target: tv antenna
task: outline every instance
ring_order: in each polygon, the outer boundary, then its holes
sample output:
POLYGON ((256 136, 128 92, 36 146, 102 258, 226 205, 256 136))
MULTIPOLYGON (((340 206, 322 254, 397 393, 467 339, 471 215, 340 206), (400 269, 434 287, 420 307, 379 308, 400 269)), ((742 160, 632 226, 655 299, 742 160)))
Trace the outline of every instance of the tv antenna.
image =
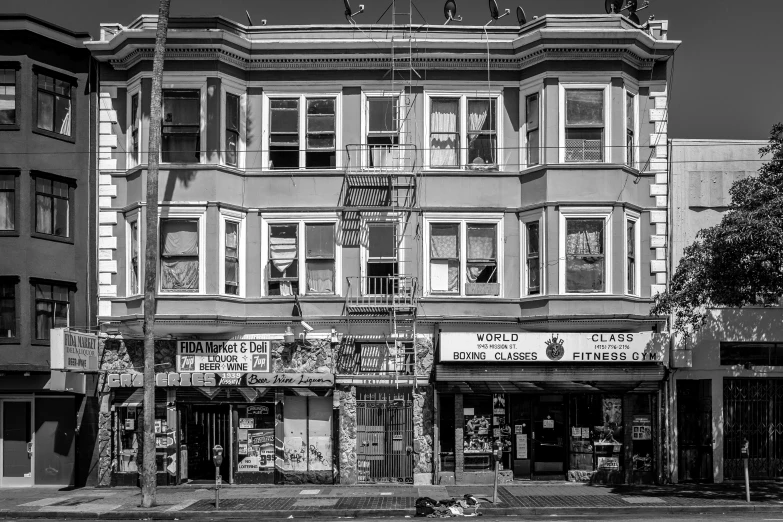
POLYGON ((457 9, 456 0, 447 0, 444 6, 444 14, 446 18, 444 25, 446 25, 453 21, 458 22, 462 22, 462 16, 457 16, 457 9))
MULTIPOLYGON (((253 26, 254 25, 252 21, 251 17, 248 10, 246 10, 246 14, 249 26, 253 26)), ((264 20, 261 20, 261 26, 265 26, 267 24, 267 20, 266 19, 262 19, 264 20)))
MULTIPOLYGON (((605 0, 605 9, 607 14, 622 14, 622 11, 627 11, 627 16, 630 21, 640 26, 640 19, 636 13, 649 7, 650 3, 650 0, 645 0, 642 6, 638 8, 638 0, 605 0)), ((654 19, 654 14, 650 19, 654 19)))
POLYGON ((506 8, 503 14, 499 14, 499 10, 498 5, 496 0, 489 0, 489 7, 491 16, 491 20, 486 24, 487 26, 493 22, 497 20, 510 14, 510 9, 506 8))
POLYGON ((344 0, 345 9, 344 14, 347 21, 348 21, 353 25, 357 24, 356 23, 353 18, 355 16, 359 14, 364 12, 365 6, 362 4, 359 5, 359 11, 353 12, 349 2, 349 0, 344 0))

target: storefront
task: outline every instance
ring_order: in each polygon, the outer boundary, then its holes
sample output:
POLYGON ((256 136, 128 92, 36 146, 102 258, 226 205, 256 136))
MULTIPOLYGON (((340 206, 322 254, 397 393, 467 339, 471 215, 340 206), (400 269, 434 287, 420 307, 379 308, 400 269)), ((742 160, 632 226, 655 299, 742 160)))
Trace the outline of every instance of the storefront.
POLYGON ((660 456, 661 398, 659 393, 664 375, 665 338, 648 332, 634 333, 606 333, 441 332, 436 377, 438 394, 439 458, 438 480, 442 483, 462 484, 487 482, 493 479, 495 464, 503 480, 551 479, 605 483, 654 483, 660 456), (503 448, 503 458, 497 465, 490 454, 497 444, 503 448))

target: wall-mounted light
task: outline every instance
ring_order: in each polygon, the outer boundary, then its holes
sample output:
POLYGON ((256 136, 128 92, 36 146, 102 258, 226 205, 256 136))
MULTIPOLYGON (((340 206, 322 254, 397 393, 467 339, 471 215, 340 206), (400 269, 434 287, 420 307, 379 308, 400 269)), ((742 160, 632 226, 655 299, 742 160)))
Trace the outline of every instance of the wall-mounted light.
POLYGON ((295 340, 295 335, 290 326, 288 326, 285 331, 284 334, 284 341, 286 344, 290 344, 294 342, 295 340))

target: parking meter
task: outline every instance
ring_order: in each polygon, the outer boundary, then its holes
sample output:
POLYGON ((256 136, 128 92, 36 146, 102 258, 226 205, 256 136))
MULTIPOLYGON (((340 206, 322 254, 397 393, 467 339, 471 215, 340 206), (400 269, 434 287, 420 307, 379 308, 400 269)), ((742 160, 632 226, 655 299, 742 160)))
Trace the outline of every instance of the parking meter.
POLYGON ((745 437, 741 446, 740 451, 741 457, 743 460, 744 473, 745 477, 746 501, 750 502, 749 475, 748 461, 749 457, 749 440, 745 437))
POLYGON ((493 504, 497 504, 498 495, 497 494, 498 479, 499 469, 501 464, 502 456, 502 442, 499 440, 495 440, 495 448, 493 452, 495 463, 494 485, 493 492, 493 504))
POLYGON ((740 447, 741 458, 746 459, 750 458, 749 457, 749 443, 748 439, 744 439, 741 448, 740 447))
POLYGON ((212 454, 213 462, 215 466, 215 482, 216 486, 215 490, 216 498, 216 509, 219 508, 219 491, 221 484, 220 466, 222 465, 223 459, 223 448, 219 445, 215 445, 212 449, 212 454))

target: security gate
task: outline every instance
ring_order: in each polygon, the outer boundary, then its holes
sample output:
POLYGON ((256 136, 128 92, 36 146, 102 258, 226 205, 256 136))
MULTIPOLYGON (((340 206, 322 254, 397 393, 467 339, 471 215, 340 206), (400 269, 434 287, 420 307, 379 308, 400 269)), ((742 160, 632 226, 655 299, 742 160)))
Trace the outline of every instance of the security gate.
POLYGON ((724 478, 729 479, 740 479, 744 476, 743 463, 740 453, 740 448, 745 438, 749 441, 749 473, 751 478, 760 479, 772 479, 783 478, 783 379, 733 379, 725 378, 723 386, 724 390, 724 478))
POLYGON ((398 482, 405 483, 413 483, 413 450, 412 394, 411 390, 388 388, 357 388, 357 447, 358 483, 398 482))

